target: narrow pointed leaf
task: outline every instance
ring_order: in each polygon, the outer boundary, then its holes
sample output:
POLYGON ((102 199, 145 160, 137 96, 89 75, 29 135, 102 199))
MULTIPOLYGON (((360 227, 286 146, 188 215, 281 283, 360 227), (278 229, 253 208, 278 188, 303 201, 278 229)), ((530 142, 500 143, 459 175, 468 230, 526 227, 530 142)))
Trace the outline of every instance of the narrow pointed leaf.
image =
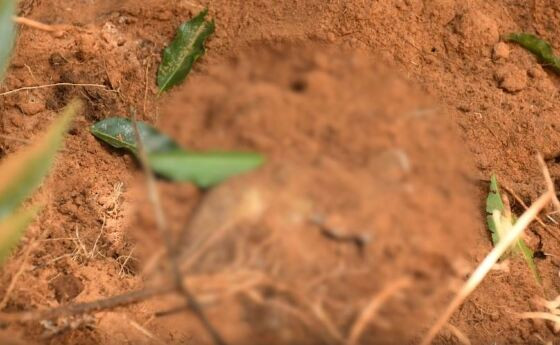
POLYGON ((50 127, 44 135, 36 140, 28 147, 19 152, 9 156, 4 160, 0 162, 0 220, 6 217, 22 203, 40 184, 43 178, 47 173, 54 159, 55 154, 62 142, 64 133, 65 133, 71 121, 81 106, 80 101, 73 101, 63 110, 62 114, 50 127))
POLYGON ((208 22, 205 18, 207 14, 207 10, 205 9, 192 19, 183 23, 179 28, 173 41, 164 49, 161 63, 158 70, 157 83, 161 93, 182 82, 186 77, 190 71, 195 61, 204 54, 204 42, 215 30, 214 20, 208 22))
MULTIPOLYGON (((93 135, 114 147, 127 149, 136 154, 137 150, 136 140, 134 128, 132 121, 126 118, 113 117, 97 122, 90 128, 93 135)), ((141 122, 137 122, 138 128, 144 147, 148 153, 162 152, 179 149, 178 144, 167 136, 161 133, 156 129, 148 124, 141 122)))
POLYGON ((516 244, 518 250, 523 257, 528 266, 536 280, 540 284, 542 281, 541 277, 537 269, 536 265, 534 261, 534 254, 533 252, 526 244, 522 239, 519 239, 516 244))
POLYGON ((506 40, 511 42, 515 42, 535 55, 540 62, 545 65, 553 69, 556 73, 560 73, 560 58, 554 55, 552 48, 550 44, 544 40, 534 35, 526 33, 513 33, 506 36, 506 40))
MULTIPOLYGON (((496 246, 502 237, 509 232, 517 220, 517 217, 508 209, 507 211, 501 196, 500 188, 495 175, 491 175, 489 193, 486 200, 487 224, 491 233, 493 245, 496 246)), ((533 275, 539 284, 541 284, 541 278, 533 258, 533 252, 520 237, 511 247, 509 253, 513 253, 520 254, 527 264, 533 275)))
POLYGON ((486 202, 486 213, 492 214, 495 209, 503 213, 504 211, 504 206, 503 202, 501 198, 499 185, 495 175, 492 175, 490 181, 490 187, 486 202))
POLYGON ((192 182, 198 186, 203 188, 207 188, 217 184, 225 180, 230 177, 252 170, 258 167, 263 163, 264 159, 262 155, 254 153, 224 152, 196 153, 192 153, 181 151, 172 151, 165 153, 158 153, 149 155, 149 162, 154 172, 162 176, 175 181, 187 181, 192 182))
POLYGON ((493 216, 494 211, 498 211, 502 215, 504 211, 504 205, 501 196, 498 182, 495 175, 491 175, 489 192, 486 201, 487 222, 488 226, 491 233, 493 244, 496 245, 500 238, 498 231, 498 226, 493 216))
POLYGON ((20 209, 1 221, 0 222, 0 263, 2 263, 10 253, 13 248, 18 244, 27 227, 33 220, 39 209, 38 207, 32 207, 28 209, 20 209))
POLYGON ((15 8, 16 0, 0 0, 0 82, 2 81, 6 68, 7 68, 13 45, 14 35, 15 37, 15 27, 12 18, 15 8))

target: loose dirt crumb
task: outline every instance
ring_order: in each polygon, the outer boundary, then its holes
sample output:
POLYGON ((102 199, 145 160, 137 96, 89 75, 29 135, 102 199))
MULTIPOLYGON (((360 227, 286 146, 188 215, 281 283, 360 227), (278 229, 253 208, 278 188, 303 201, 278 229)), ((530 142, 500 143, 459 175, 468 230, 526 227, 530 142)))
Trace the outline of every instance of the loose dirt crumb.
POLYGON ((513 64, 508 64, 496 70, 495 77, 498 82, 499 87, 509 92, 513 93, 518 92, 526 88, 528 79, 527 76, 527 72, 513 64))
POLYGON ((493 53, 493 59, 497 61, 498 60, 506 60, 509 58, 510 52, 509 46, 505 43, 504 42, 500 42, 495 45, 494 44, 493 53))
POLYGON ((60 303, 64 302, 68 302, 72 300, 78 296, 83 290, 84 286, 80 279, 70 274, 64 274, 66 275, 61 275, 50 282, 51 287, 54 291, 56 300, 60 303))

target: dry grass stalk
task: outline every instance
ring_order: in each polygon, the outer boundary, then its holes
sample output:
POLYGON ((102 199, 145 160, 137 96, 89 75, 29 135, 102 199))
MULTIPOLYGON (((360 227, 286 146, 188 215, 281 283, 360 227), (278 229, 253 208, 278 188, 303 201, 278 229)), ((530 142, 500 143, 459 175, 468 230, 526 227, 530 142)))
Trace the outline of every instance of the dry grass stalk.
POLYGON ((528 226, 546 206, 550 202, 556 198, 551 178, 547 168, 539 154, 538 159, 542 169, 548 188, 547 192, 539 197, 521 216, 511 229, 484 259, 476 269, 468 280, 459 291, 443 313, 440 316, 436 322, 430 329, 420 344, 425 345, 431 344, 435 337, 446 324, 453 314, 457 309, 479 285, 499 259, 518 238, 528 226))
POLYGON ((57 83, 49 84, 34 86, 27 86, 8 91, 1 93, 0 92, 0 96, 5 96, 23 91, 26 91, 53 87, 62 86, 88 87, 100 88, 107 92, 111 92, 118 93, 118 91, 109 89, 107 86, 99 84, 79 83, 71 83, 63 82, 61 83, 57 83))
POLYGON ((58 25, 55 26, 42 23, 25 17, 15 16, 12 18, 15 23, 39 30, 48 32, 59 33, 65 31, 67 27, 66 26, 58 25))
POLYGON ((390 284, 374 296, 368 304, 362 311, 352 326, 349 336, 346 342, 346 345, 357 345, 367 326, 377 315, 381 306, 387 302, 390 298, 403 289, 409 287, 413 281, 406 277, 398 280, 390 284))
POLYGON ((451 324, 447 324, 447 327, 450 332, 454 335, 461 344, 466 345, 471 345, 471 343, 468 337, 456 327, 451 324))

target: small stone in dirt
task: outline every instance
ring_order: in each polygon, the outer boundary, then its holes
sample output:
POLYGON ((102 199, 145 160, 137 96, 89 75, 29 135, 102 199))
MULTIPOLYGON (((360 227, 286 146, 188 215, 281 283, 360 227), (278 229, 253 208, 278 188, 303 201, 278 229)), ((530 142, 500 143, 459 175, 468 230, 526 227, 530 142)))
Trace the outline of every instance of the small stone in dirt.
POLYGON ((50 284, 51 287, 54 291, 56 300, 60 303, 61 302, 67 302, 72 300, 76 297, 82 292, 84 288, 83 284, 80 279, 69 274, 65 274, 59 276, 53 280, 50 284))
POLYGON ((67 62, 67 61, 60 53, 56 53, 56 52, 52 54, 51 54, 49 58, 49 64, 54 67, 58 67, 66 64, 67 62))
POLYGON ((503 89, 508 92, 514 93, 523 90, 527 85, 527 75, 526 71, 521 69, 515 65, 511 64, 507 64, 496 71, 495 77, 498 82, 499 87, 503 89))
POLYGON ((34 115, 46 109, 45 102, 37 98, 33 97, 29 97, 26 102, 22 102, 17 104, 18 108, 26 115, 34 115))
POLYGON ((460 35, 460 44, 462 52, 480 52, 486 55, 490 55, 489 49, 479 49, 494 45, 499 39, 499 31, 497 23, 493 18, 486 15, 483 12, 469 9, 457 16, 454 27, 456 33, 460 35))
POLYGON ((543 79, 546 77, 546 73, 543 68, 539 65, 536 65, 528 70, 528 73, 531 78, 538 79, 543 79))
POLYGON ((509 48, 507 44, 503 42, 500 42, 495 45, 494 44, 493 53, 493 57, 494 61, 503 60, 505 60, 509 58, 510 52, 509 48))

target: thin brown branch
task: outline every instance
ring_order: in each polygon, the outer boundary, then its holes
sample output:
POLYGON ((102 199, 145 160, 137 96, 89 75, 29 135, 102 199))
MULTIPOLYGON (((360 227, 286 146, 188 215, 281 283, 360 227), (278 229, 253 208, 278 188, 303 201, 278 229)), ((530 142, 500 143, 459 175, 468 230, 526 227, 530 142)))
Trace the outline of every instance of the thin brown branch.
POLYGON ((1 93, 0 92, 0 96, 5 96, 23 91, 47 88, 59 86, 67 86, 86 87, 90 87, 101 88, 105 90, 103 91, 117 93, 118 91, 110 89, 106 86, 101 84, 79 83, 72 83, 62 82, 60 83, 55 83, 42 85, 32 86, 27 86, 8 91, 1 93))
POLYGON ((158 287, 138 290, 107 298, 83 303, 66 305, 55 308, 42 310, 28 311, 13 313, 0 313, 0 322, 4 323, 17 322, 25 322, 56 318, 95 312, 124 306, 140 302, 153 297, 170 293, 176 291, 174 286, 158 287))
POLYGON ((207 331, 216 345, 226 345, 226 343, 216 329, 211 323, 200 304, 185 283, 182 278, 178 263, 178 252, 173 240, 172 235, 169 231, 157 188, 154 175, 148 164, 148 159, 137 124, 135 112, 133 112, 133 124, 138 151, 138 156, 145 174, 149 198, 155 214, 157 227, 160 233, 163 238, 171 268, 171 274, 175 287, 184 297, 186 301, 207 331))

